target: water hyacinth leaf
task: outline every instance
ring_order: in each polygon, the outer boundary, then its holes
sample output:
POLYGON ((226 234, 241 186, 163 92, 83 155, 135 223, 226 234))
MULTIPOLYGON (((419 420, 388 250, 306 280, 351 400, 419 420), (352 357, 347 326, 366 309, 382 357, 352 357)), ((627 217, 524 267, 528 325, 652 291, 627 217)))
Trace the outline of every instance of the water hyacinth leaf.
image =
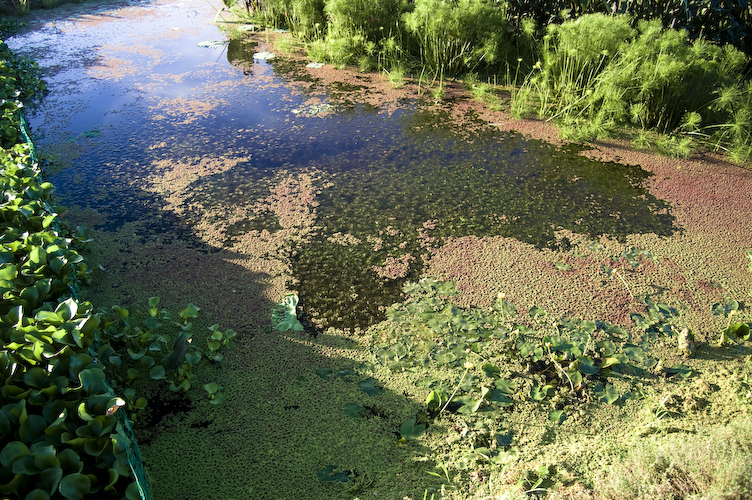
POLYGON ((680 364, 669 368, 664 369, 668 376, 678 375, 677 376, 684 379, 688 378, 692 375, 693 371, 691 368, 685 365, 680 364))
POLYGON ((162 326, 162 324, 157 317, 153 316, 149 316, 144 322, 143 324, 146 329, 150 331, 152 331, 156 330, 162 326))
POLYGON ((19 441, 12 441, 5 445, 0 454, 0 463, 4 467, 10 469, 13 463, 19 458, 30 454, 29 448, 23 443, 19 441))
POLYGON ((61 470, 68 472, 82 472, 84 465, 79 456, 74 450, 70 448, 66 448, 57 455, 57 456, 61 463, 61 470))
POLYGON ((125 492, 125 496, 127 500, 142 500, 143 498, 139 489, 138 484, 134 481, 129 484, 125 492))
POLYGON ((528 312, 530 317, 534 320, 537 320, 546 316, 547 316, 547 312, 541 308, 537 306, 532 306, 528 312))
POLYGON ((38 438, 44 434, 44 432, 48 425, 46 419, 40 415, 30 414, 22 424, 19 429, 19 436, 22 441, 30 445, 39 439, 38 438))
POLYGON ((86 475, 79 473, 66 475, 60 482, 59 491, 62 496, 69 500, 81 500, 91 491, 91 479, 86 475))
POLYGON ((416 418, 410 418, 402 423, 400 427, 400 435, 403 440, 413 440, 417 439, 425 432, 426 428, 426 424, 417 424, 416 418))
POLYGON ((604 359, 603 359, 601 367, 601 369, 605 369, 619 364, 621 363, 620 359, 616 357, 609 357, 604 359))
POLYGON ((210 395, 215 394, 223 388, 220 385, 215 382, 211 382, 211 383, 206 384, 203 386, 204 388, 210 395))
POLYGON ((160 365, 154 365, 149 372, 150 378, 154 380, 161 380, 166 379, 166 371, 164 366, 160 365))
POLYGON ((542 401, 548 396, 552 395, 554 391, 554 387, 550 385, 538 386, 540 385, 536 385, 531 388, 530 392, 530 396, 533 400, 538 401, 542 401))
POLYGON ((511 406, 514 402, 509 396, 502 391, 498 389, 491 389, 488 394, 486 398, 489 401, 497 404, 502 407, 506 407, 511 406))
POLYGON ((38 488, 31 491, 25 496, 24 500, 49 500, 50 498, 49 494, 44 490, 38 488))
POLYGON ((579 363, 578 366, 578 370, 584 375, 593 375, 599 372, 600 370, 594 363, 590 357, 585 356, 578 358, 579 363))
POLYGON ((557 410, 549 413, 549 420, 556 423, 562 423, 567 417, 566 413, 562 410, 557 410))
POLYGON ((132 360, 138 360, 145 356, 147 352, 147 348, 145 347, 136 352, 131 348, 128 348, 127 351, 129 355, 132 360))
POLYGON ((444 391, 440 391, 432 390, 427 397, 426 403, 428 410, 432 412, 437 410, 443 406, 447 401, 447 396, 444 391))
POLYGON ((358 383, 358 387, 364 392, 370 396, 374 396, 383 393, 384 391, 376 386, 376 379, 370 378, 365 380, 358 383))
POLYGON ((731 338, 747 341, 750 337, 750 328, 749 324, 741 323, 729 325, 729 327, 723 330, 722 333, 731 338))
POLYGON ((581 373, 577 370, 570 370, 566 372, 567 376, 572 385, 576 388, 580 386, 582 383, 583 378, 582 377, 581 373))
POLYGON ((199 308, 191 303, 189 303, 184 310, 180 311, 179 315, 185 320, 192 318, 197 318, 200 308, 199 308))
POLYGON ((198 364, 201 360, 202 356, 200 352, 194 349, 186 352, 184 360, 189 364, 192 365, 198 364))
POLYGON ((713 304, 712 309, 713 314, 726 316, 730 315, 733 311, 737 311, 739 309, 739 305, 737 301, 732 298, 727 298, 725 304, 717 303, 713 304))
POLYGON ((612 384, 608 383, 604 386, 599 382, 596 386, 594 390, 595 394, 603 401, 610 405, 617 401, 619 399, 619 395, 615 388, 612 384))
POLYGON ((345 412, 350 418, 360 419, 364 418, 362 413, 367 409, 356 403, 348 403, 345 407, 345 412))
POLYGON ((503 379, 499 378, 494 381, 495 387, 500 390, 504 393, 508 395, 512 395, 516 391, 516 387, 517 387, 516 383, 512 381, 507 379, 503 379))
POLYGON ((485 375, 491 378, 499 378, 501 374, 500 368, 494 365, 488 364, 484 364, 481 368, 485 375))

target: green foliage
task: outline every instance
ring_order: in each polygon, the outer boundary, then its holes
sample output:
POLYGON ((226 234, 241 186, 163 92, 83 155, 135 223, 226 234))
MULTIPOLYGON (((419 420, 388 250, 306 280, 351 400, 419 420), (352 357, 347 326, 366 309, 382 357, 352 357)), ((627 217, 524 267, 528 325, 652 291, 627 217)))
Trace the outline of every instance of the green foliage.
MULTIPOLYGON (((222 347, 232 347, 233 330, 220 331, 218 324, 208 327, 211 333, 207 342, 207 349, 202 349, 192 343, 192 320, 198 316, 199 309, 191 303, 176 316, 164 309, 158 309, 159 297, 153 297, 148 300, 149 309, 144 313, 115 306, 98 311, 97 317, 99 325, 95 333, 96 357, 107 365, 108 377, 114 384, 126 386, 147 375, 150 379, 167 381, 170 391, 188 390, 199 382, 192 368, 204 359, 216 362, 222 359, 220 351, 222 347)), ((207 391, 213 404, 222 402, 217 390, 207 391)))
POLYGON ((537 109, 539 116, 559 120, 566 138, 583 141, 607 136, 617 128, 633 124, 643 128, 652 128, 667 134, 657 141, 658 150, 673 156, 688 157, 698 142, 733 153, 735 159, 742 161, 748 159, 752 142, 749 119, 752 103, 748 86, 742 78, 748 59, 740 52, 730 47, 721 47, 701 39, 691 42, 686 32, 664 28, 659 21, 640 21, 636 30, 632 29, 630 17, 592 14, 549 27, 544 41, 543 56, 539 71, 532 73, 513 103, 516 112, 523 113, 537 109))
MULTIPOLYGON (((375 355, 378 362, 396 371, 415 369, 427 370, 445 375, 421 379, 420 385, 429 391, 426 401, 427 414, 437 419, 445 410, 466 415, 502 411, 524 395, 518 391, 523 381, 505 377, 501 368, 511 362, 523 365, 525 374, 533 380, 528 396, 531 401, 554 400, 554 405, 560 405, 566 400, 586 400, 591 392, 610 405, 622 398, 608 379, 614 375, 637 374, 655 365, 655 360, 646 355, 642 349, 624 343, 627 334, 614 325, 577 320, 563 320, 554 324, 555 332, 546 333, 512 321, 518 312, 500 293, 490 310, 457 308, 449 299, 455 294, 453 284, 425 278, 418 283, 405 285, 408 301, 388 308, 387 316, 399 332, 393 343, 376 347, 375 355), (473 360, 482 362, 479 374, 473 360)), ((534 324, 550 329, 546 311, 534 306, 528 314, 534 324)), ((565 417, 557 413, 555 421, 561 422, 565 417)))
POLYGON ((304 328, 297 318, 296 307, 298 303, 298 296, 295 294, 287 294, 279 304, 272 310, 271 320, 273 328, 279 331, 286 331, 290 330, 295 331, 303 331, 304 328))
MULTIPOLYGON (((128 450, 132 445, 117 414, 120 408, 137 413, 148 404, 127 385, 147 372, 155 379, 168 379, 173 390, 188 389, 195 380, 191 368, 204 357, 218 362, 220 348, 230 346, 235 333, 212 326, 206 354, 190 344, 191 321, 198 315, 198 308, 190 304, 174 320, 168 311, 158 309, 158 298, 150 298, 148 311, 142 315, 117 306, 96 312, 90 303, 77 299, 77 284, 88 282, 91 272, 79 252, 87 240, 82 227, 72 232, 62 224, 51 205, 52 184, 43 181, 30 144, 21 143, 20 99, 29 98, 44 88, 33 65, 21 60, 6 57, 0 64, 0 84, 4 86, 0 181, 3 197, 0 207, 0 291, 2 298, 0 305, 0 366, 4 377, 0 396, 0 494, 27 499, 58 497, 69 499, 93 498, 142 498, 131 472, 128 450), (114 392, 113 385, 123 390, 123 399, 114 392), (169 341, 172 333, 179 334, 174 345, 169 341)), ((209 383, 205 387, 213 404, 221 402, 221 387, 209 383)))
POLYGON ((412 11, 403 15, 404 25, 417 42, 422 65, 434 74, 443 77, 451 77, 462 71, 474 71, 481 63, 485 66, 497 64, 505 46, 506 22, 503 10, 494 2, 486 0, 416 0, 412 11))

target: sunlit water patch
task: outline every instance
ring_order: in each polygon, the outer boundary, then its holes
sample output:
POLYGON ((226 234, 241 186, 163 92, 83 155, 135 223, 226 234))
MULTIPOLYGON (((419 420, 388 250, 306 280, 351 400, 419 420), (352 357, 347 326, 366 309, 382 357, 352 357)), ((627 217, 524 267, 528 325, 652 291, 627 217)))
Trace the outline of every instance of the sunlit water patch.
MULTIPOLYGON (((574 149, 558 148, 478 124, 460 123, 413 100, 390 114, 360 101, 360 85, 332 84, 315 94, 297 89, 292 81, 305 75, 301 65, 279 56, 266 62, 252 57, 259 50, 258 41, 223 41, 223 34, 207 22, 215 12, 157 3, 133 5, 110 20, 107 9, 98 10, 99 21, 81 25, 72 18, 42 25, 10 41, 12 46, 42 61, 52 94, 30 114, 39 146, 51 152, 67 143, 74 151, 71 167, 58 170, 51 178, 63 203, 93 209, 102 215, 101 229, 116 231, 124 222, 141 222, 146 231, 183 239, 197 238, 195 227, 211 212, 221 219, 224 208, 250 205, 265 198, 279 174, 313 173, 319 186, 314 230, 290 248, 291 289, 298 290, 306 323, 318 327, 365 327, 383 318, 385 307, 399 300, 404 281, 418 279, 429 256, 451 237, 500 235, 515 238, 539 248, 566 248, 568 242, 555 236, 560 228, 594 237, 603 234, 619 239, 635 233, 671 234, 676 229, 668 207, 645 190, 646 172, 638 168, 587 160, 574 149), (167 211, 166 194, 150 187, 156 171, 170 164, 192 165, 195 178, 188 183, 180 212, 167 211), (204 171, 195 166, 214 157, 225 166, 204 171), (67 47, 57 55, 50 47, 67 47)), ((274 213, 261 211, 231 222, 216 220, 224 226, 221 239, 202 242, 215 249, 231 247, 237 238, 263 232, 273 234, 283 229, 274 213)))

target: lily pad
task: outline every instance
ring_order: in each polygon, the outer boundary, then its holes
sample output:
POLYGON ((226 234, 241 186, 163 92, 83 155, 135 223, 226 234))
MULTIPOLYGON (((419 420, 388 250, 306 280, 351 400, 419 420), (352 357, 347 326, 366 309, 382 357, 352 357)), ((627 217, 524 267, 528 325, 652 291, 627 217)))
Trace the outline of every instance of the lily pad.
POLYGON ((376 380, 372 378, 368 379, 360 382, 359 381, 358 386, 362 391, 371 396, 377 395, 383 393, 384 391, 376 386, 376 380))
POLYGON ((345 407, 345 412, 350 418, 361 419, 365 417, 361 414, 367 409, 356 403, 348 403, 345 407))
POLYGON ((275 54, 271 52, 267 52, 266 51, 262 52, 256 53, 253 55, 253 59, 260 60, 270 60, 275 58, 275 54))
POLYGON ((213 40, 211 41, 207 41, 199 42, 198 45, 200 47, 217 47, 224 46, 226 42, 225 40, 213 40))
POLYGON ((402 423, 400 427, 400 435, 402 439, 407 440, 414 440, 421 436, 425 432, 426 424, 417 424, 416 418, 411 418, 402 423))

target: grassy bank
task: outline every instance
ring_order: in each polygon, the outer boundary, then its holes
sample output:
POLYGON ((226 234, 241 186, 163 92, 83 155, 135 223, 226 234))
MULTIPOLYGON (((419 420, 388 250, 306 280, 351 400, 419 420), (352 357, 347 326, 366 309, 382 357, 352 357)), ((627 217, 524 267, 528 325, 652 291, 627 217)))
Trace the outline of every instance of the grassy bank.
POLYGON ((234 7, 236 13, 262 25, 289 28, 305 46, 311 60, 386 72, 395 83, 408 76, 440 87, 446 78, 463 78, 482 96, 498 105, 498 95, 511 93, 512 99, 504 104, 519 116, 536 116, 559 124, 567 139, 584 141, 616 136, 632 138, 635 147, 654 147, 668 155, 686 157, 698 150, 724 151, 733 161, 746 162, 752 153, 752 108, 747 73, 749 65, 748 51, 742 36, 749 12, 720 12, 721 7, 706 8, 700 4, 620 5, 606 13, 593 3, 573 9, 554 3, 534 7, 512 2, 427 0, 378 2, 362 0, 276 0, 234 7))

